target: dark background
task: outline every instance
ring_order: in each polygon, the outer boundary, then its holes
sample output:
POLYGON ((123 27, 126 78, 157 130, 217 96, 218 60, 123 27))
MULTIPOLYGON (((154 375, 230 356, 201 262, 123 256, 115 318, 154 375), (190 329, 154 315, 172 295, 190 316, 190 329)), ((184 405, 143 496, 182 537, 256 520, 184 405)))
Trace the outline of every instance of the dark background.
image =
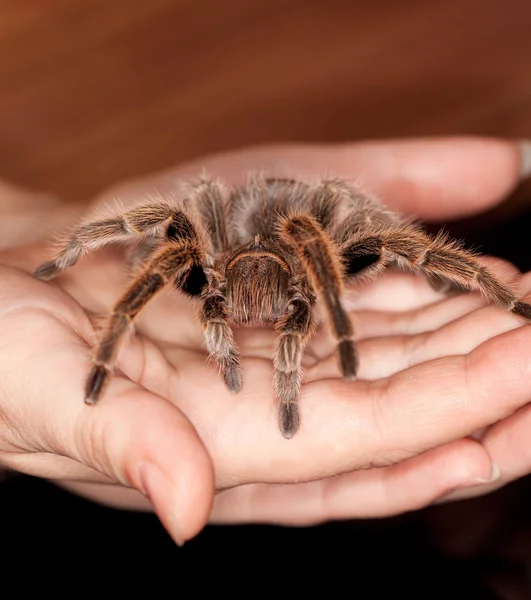
MULTIPOLYGON (((403 1, 210 0, 0 0, 0 178, 58 194, 73 202, 85 200, 119 179, 145 174, 214 151, 269 141, 325 141, 432 135, 477 134, 531 139, 531 3, 527 0, 449 0, 445 2, 403 1)), ((51 578, 40 581, 44 590, 61 577, 66 564, 80 568, 83 584, 109 570, 120 585, 143 580, 173 585, 172 593, 182 593, 182 582, 221 592, 253 594, 268 584, 281 593, 293 588, 303 593, 325 580, 329 595, 339 587, 353 597, 488 598, 479 580, 494 573, 524 590, 525 561, 531 561, 528 538, 524 536, 531 493, 526 479, 484 499, 425 511, 393 519, 290 530, 266 527, 211 527, 181 550, 174 546, 153 516, 115 512, 75 498, 44 482, 22 476, 0 485, 0 549, 7 571, 24 564, 29 574, 38 564, 47 566, 51 578), (226 565, 224 575, 216 579, 208 574, 220 562, 226 565), (253 578, 255 589, 244 583, 243 574, 253 578)), ((531 268, 529 252, 529 186, 524 185, 491 217, 450 225, 482 250, 510 258, 525 270, 531 268)), ((508 600, 531 597, 531 587, 519 595, 504 595, 508 600)))

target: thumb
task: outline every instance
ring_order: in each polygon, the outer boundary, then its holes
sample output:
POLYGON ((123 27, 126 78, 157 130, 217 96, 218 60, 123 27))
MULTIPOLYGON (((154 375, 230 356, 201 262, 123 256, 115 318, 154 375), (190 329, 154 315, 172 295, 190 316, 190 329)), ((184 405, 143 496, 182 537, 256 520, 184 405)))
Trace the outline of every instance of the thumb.
MULTIPOLYGON (((0 353, 0 464, 21 472, 52 479, 116 483, 136 489, 149 498, 157 514, 176 542, 181 543, 197 534, 208 520, 214 495, 214 475, 210 457, 195 430, 184 414, 164 398, 148 391, 125 377, 114 376, 104 398, 94 406, 84 405, 83 384, 91 366, 87 344, 81 340, 90 338, 92 328, 81 307, 59 289, 44 285, 28 276, 10 269, 2 269, 3 286, 0 302, 0 326, 2 330, 0 353)), ((125 359, 141 362, 145 356, 129 356, 125 359)))
POLYGON ((156 513, 175 541, 180 545, 197 534, 208 521, 214 494, 214 476, 210 457, 190 422, 177 408, 162 398, 146 391, 126 379, 115 378, 104 398, 95 407, 84 407, 76 419, 76 438, 73 442, 80 462, 87 465, 125 485, 137 489, 149 499, 156 513))

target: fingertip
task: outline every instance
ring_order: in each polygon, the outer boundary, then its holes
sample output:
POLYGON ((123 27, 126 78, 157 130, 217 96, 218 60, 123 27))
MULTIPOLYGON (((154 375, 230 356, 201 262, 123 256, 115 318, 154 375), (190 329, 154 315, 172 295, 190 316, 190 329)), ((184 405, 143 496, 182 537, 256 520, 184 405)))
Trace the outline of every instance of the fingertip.
MULTIPOLYGON (((499 477, 499 469, 494 464, 490 456, 484 446, 479 442, 470 438, 463 438, 447 445, 445 450, 442 451, 447 454, 443 458, 448 461, 446 469, 441 463, 440 467, 442 471, 446 470, 451 474, 447 485, 452 489, 458 489, 468 487, 489 481, 494 477, 499 477)), ((433 451, 438 453, 438 448, 433 451)))
POLYGON ((205 477, 202 469, 194 470, 193 476, 190 472, 170 473, 166 472, 155 463, 144 463, 138 466, 140 483, 142 493, 148 498, 161 522, 176 544, 180 546, 197 535, 207 523, 212 508, 214 492, 213 487, 210 483, 214 477, 205 477))
POLYGON ((518 146, 520 158, 519 178, 521 182, 527 179, 531 176, 531 140, 527 139, 523 139, 518 142, 518 146))
POLYGON ((392 208, 400 212, 428 220, 451 219, 470 215, 487 210, 497 204, 513 190, 522 176, 523 163, 528 155, 521 152, 521 143, 508 140, 467 136, 371 142, 351 145, 346 152, 352 169, 358 169, 360 178, 392 208))
POLYGON ((211 459, 198 435, 184 416, 179 413, 179 419, 169 419, 162 426, 154 446, 150 446, 150 452, 146 452, 149 461, 138 466, 138 476, 141 486, 140 490, 146 493, 162 523, 179 545, 196 536, 207 523, 212 507, 214 495, 214 472, 211 459))
POLYGON ((122 483, 137 489, 149 499, 159 518, 176 543, 181 544, 198 534, 208 521, 214 497, 214 473, 211 459, 202 441, 192 425, 182 412, 169 402, 125 380, 115 379, 111 384, 108 394, 95 405, 87 408, 83 440, 85 461, 122 483), (116 388, 127 386, 117 394, 116 388))
POLYGON ((394 489, 397 501, 398 512, 406 507, 407 502, 410 510, 413 499, 416 503, 415 509, 421 508, 429 504, 436 504, 454 495, 457 490, 466 489, 492 481, 492 477, 499 477, 499 470, 494 464, 486 449, 480 443, 468 438, 463 438, 428 451, 390 469, 389 474, 388 488, 390 492, 394 489), (408 496, 401 493, 400 488, 409 490, 408 496), (401 500, 405 502, 403 506, 399 506, 401 500))

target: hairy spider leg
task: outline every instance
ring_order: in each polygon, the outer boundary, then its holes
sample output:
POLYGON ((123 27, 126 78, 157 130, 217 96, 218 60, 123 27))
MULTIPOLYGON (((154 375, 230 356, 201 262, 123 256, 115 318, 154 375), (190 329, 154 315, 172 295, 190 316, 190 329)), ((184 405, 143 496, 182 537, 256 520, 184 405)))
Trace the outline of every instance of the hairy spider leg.
MULTIPOLYGON (((162 234, 167 238, 176 239, 189 236, 189 219, 185 216, 181 208, 170 200, 162 197, 157 201, 141 204, 119 215, 92 221, 88 221, 75 228, 62 245, 62 248, 54 259, 41 265, 34 274, 38 279, 45 280, 52 279, 77 262, 82 255, 110 244, 145 238, 162 234)), ((225 190, 222 185, 212 181, 204 180, 190 187, 184 204, 197 206, 206 222, 210 224, 211 241, 215 252, 227 249, 228 242, 225 224, 224 201, 225 190)), ((153 251, 153 244, 148 243, 146 248, 141 248, 134 258, 138 264, 138 258, 145 258, 153 251)))
POLYGON ((292 284, 289 290, 290 299, 286 307, 286 311, 276 324, 276 328, 279 332, 274 355, 274 387, 276 397, 279 401, 278 416, 279 427, 283 436, 289 440, 298 430, 300 425, 300 417, 298 405, 302 379, 302 359, 305 346, 314 329, 313 308, 315 304, 315 296, 308 288, 304 280, 292 284))
POLYGON ((74 230, 54 260, 44 263, 34 273, 35 277, 44 280, 50 280, 77 262, 82 255, 113 243, 124 242, 137 237, 142 237, 155 234, 174 219, 179 211, 168 203, 140 205, 123 214, 82 224, 74 230))
POLYGON ((348 315, 341 304, 340 297, 342 286, 342 264, 329 237, 314 217, 308 214, 295 214, 279 219, 279 232, 284 241, 295 249, 315 290, 324 301, 324 305, 328 313, 332 330, 338 342, 341 374, 348 379, 355 379, 358 363, 358 359, 353 337, 353 329, 348 315))
POLYGON ((379 260, 370 268, 379 269, 390 262, 396 262, 400 266, 410 269, 418 269, 430 277, 441 278, 467 290, 478 290, 492 303, 527 320, 531 320, 531 305, 518 299, 510 289, 499 282, 478 261, 476 256, 442 234, 432 237, 413 226, 405 224, 400 228, 383 229, 379 234, 362 238, 345 248, 344 253, 345 260, 355 262, 364 256, 370 255, 377 256, 379 260))
POLYGON ((221 280, 218 273, 211 273, 209 286, 204 294, 199 315, 200 322, 203 327, 205 343, 210 356, 218 363, 220 370, 229 389, 236 393, 240 391, 243 383, 243 379, 240 364, 239 353, 235 345, 232 328, 230 322, 226 298, 221 288, 221 280))
POLYGON ((92 405, 100 398, 109 382, 116 359, 120 342, 129 327, 140 312, 153 297, 168 283, 173 283, 178 286, 183 280, 183 275, 195 265, 201 265, 203 258, 202 253, 198 246, 192 243, 185 243, 171 242, 156 253, 115 305, 96 349, 94 365, 86 381, 85 394, 85 402, 92 405))

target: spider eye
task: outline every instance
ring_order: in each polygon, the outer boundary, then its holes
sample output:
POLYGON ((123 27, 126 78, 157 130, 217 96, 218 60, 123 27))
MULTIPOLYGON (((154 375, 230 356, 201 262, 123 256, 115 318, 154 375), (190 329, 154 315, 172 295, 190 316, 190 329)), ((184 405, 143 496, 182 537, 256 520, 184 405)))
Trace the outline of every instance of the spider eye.
POLYGON ((357 256, 351 257, 347 257, 346 266, 346 271, 347 277, 353 276, 357 274, 373 264, 379 260, 380 256, 375 254, 370 254, 368 255, 357 256))
POLYGON ((202 267, 198 265, 194 265, 184 276, 182 280, 177 282, 177 285, 182 291, 191 296, 199 296, 202 292, 207 283, 207 279, 202 267))

